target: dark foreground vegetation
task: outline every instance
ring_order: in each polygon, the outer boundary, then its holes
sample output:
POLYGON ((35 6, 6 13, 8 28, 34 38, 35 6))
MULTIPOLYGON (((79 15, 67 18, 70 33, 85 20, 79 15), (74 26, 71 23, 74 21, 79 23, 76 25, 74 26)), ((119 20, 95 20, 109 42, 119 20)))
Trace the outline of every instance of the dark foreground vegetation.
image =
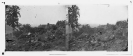
MULTIPOLYGON (((74 28, 72 35, 69 40, 69 51, 106 51, 127 51, 128 47, 128 21, 124 20, 125 21, 119 21, 114 25, 110 24, 104 25, 99 25, 98 27, 92 28, 88 25, 81 25, 75 30, 74 28)), ((10 34, 6 34, 6 51, 54 51, 52 50, 60 51, 64 51, 66 50, 65 45, 66 38, 65 27, 65 21, 59 21, 55 24, 40 25, 37 27, 31 27, 30 24, 28 24, 22 25, 17 28, 20 30, 15 30, 11 33, 10 34)))

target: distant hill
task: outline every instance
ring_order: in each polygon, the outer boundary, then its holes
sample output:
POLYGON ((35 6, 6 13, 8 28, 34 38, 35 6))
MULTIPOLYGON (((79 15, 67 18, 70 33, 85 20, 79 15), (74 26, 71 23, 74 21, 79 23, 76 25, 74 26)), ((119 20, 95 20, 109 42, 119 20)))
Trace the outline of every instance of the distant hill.
POLYGON ((88 24, 93 28, 94 27, 98 27, 100 25, 98 24, 88 24))
POLYGON ((13 28, 11 26, 7 25, 5 25, 5 33, 8 34, 13 32, 13 28))

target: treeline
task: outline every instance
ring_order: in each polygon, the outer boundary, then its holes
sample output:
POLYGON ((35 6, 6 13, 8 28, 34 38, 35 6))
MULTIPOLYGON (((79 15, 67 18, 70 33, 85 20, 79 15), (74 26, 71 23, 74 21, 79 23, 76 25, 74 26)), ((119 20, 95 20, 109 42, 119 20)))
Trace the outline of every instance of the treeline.
MULTIPOLYGON (((6 42, 10 44, 6 45, 6 50, 10 50, 10 49, 15 51, 20 50, 24 51, 25 50, 29 51, 34 50, 46 50, 48 49, 49 51, 49 48, 56 48, 54 47, 58 48, 58 46, 66 47, 63 45, 65 45, 64 40, 65 42, 65 21, 63 20, 64 21, 59 21, 55 24, 49 24, 49 23, 46 25, 40 25, 37 27, 31 27, 31 26, 30 24, 26 24, 22 25, 19 27, 18 28, 19 30, 14 31, 13 34, 14 35, 13 38, 15 38, 15 39, 11 41, 13 42, 6 42), (38 47, 43 49, 38 49, 37 45, 38 46, 40 46, 38 47), (14 49, 14 47, 16 48, 17 46, 17 49, 14 49)), ((7 39, 11 37, 11 36, 6 35, 7 40, 6 38, 6 40, 8 41, 11 39, 7 39)))
POLYGON ((88 25, 83 25, 81 28, 80 27, 78 32, 74 32, 73 34, 73 38, 71 38, 70 43, 70 49, 73 51, 80 51, 78 50, 82 51, 80 50, 87 51, 97 51, 95 50, 100 51, 104 51, 102 50, 111 51, 127 51, 128 47, 128 22, 127 20, 123 20, 121 21, 117 21, 116 24, 98 25, 100 26, 93 28, 92 28, 88 25))
MULTIPOLYGON (((81 26, 76 29, 78 29, 77 31, 73 30, 72 37, 70 37, 69 45, 70 51, 76 51, 83 50, 87 51, 98 50, 108 50, 121 51, 126 49, 127 48, 128 30, 128 23, 125 19, 125 21, 118 21, 115 25, 109 24, 105 25, 101 25, 95 28, 92 28, 88 25, 79 25, 81 26)), ((30 24, 21 25, 19 28, 19 30, 13 32, 14 37, 13 35, 14 40, 10 41, 7 42, 6 46, 6 50, 9 51, 45 51, 56 50, 60 50, 65 51, 65 40, 66 42, 65 36, 66 38, 65 29, 65 20, 61 20, 63 21, 59 21, 55 24, 49 24, 49 23, 46 25, 40 25, 37 27, 31 27, 30 24)), ((11 37, 6 35, 6 38, 11 37)), ((7 38, 6 40, 8 40, 7 38)))

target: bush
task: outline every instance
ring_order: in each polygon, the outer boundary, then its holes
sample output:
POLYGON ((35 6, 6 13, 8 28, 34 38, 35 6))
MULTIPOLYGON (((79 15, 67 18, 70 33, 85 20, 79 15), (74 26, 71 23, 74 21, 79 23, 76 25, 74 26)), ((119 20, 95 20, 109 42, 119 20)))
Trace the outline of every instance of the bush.
POLYGON ((15 37, 18 37, 24 32, 20 31, 14 31, 13 34, 15 37))

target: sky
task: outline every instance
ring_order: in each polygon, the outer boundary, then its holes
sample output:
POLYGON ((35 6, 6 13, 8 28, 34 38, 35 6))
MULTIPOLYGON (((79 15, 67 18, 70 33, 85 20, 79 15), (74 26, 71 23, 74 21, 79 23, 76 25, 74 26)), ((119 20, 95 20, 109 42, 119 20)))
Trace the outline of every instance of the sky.
MULTIPOLYGON (((80 10, 80 16, 79 20, 78 20, 80 24, 108 24, 106 23, 114 24, 119 20, 125 20, 127 19, 127 15, 128 11, 127 10, 127 6, 125 5, 78 5, 80 10)), ((52 5, 38 6, 30 5, 32 6, 28 6, 24 5, 26 6, 20 6, 21 10, 20 11, 21 16, 19 20, 19 22, 23 24, 27 24, 27 23, 32 25, 33 26, 39 25, 41 24, 45 24, 49 23, 54 24, 59 20, 63 20, 67 19, 66 16, 67 13, 66 8, 64 5, 52 5)))
POLYGON ((34 26, 42 24, 46 24, 49 23, 54 24, 59 20, 65 20, 66 18, 66 10, 64 6, 63 5, 61 6, 57 5, 53 5, 41 6, 37 5, 39 6, 35 6, 29 5, 31 6, 18 6, 21 8, 20 12, 21 16, 19 20, 20 23, 25 24, 30 24, 34 26))
POLYGON ((126 20, 128 15, 127 6, 125 5, 79 5, 80 9, 80 14, 81 16, 79 20, 79 23, 85 24, 89 24, 87 23, 92 24, 108 24, 106 23, 115 24, 117 21, 122 20, 126 20))

